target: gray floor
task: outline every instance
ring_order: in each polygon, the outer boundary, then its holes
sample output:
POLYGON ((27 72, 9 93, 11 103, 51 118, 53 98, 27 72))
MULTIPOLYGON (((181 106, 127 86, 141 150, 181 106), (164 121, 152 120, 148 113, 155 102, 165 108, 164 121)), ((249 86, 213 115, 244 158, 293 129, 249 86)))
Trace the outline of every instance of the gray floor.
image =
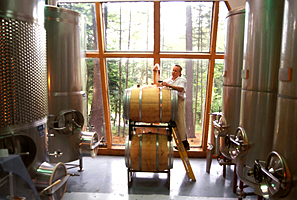
MULTIPOLYGON (((128 188, 127 170, 124 157, 120 156, 98 156, 94 159, 86 157, 83 158, 84 172, 78 172, 78 168, 69 169, 68 172, 79 176, 71 176, 68 181, 66 191, 63 200, 112 199, 144 199, 142 200, 151 199, 171 199, 182 200, 201 199, 238 199, 232 190, 233 184, 233 166, 227 166, 226 179, 222 175, 222 168, 215 159, 212 162, 210 173, 206 173, 206 159, 191 158, 190 162, 197 181, 190 181, 187 176, 182 162, 180 158, 174 158, 173 168, 170 172, 170 190, 167 186, 167 174, 163 173, 153 173, 137 172, 133 178, 132 186, 128 188)), ((257 199, 252 196, 244 199, 257 199)))

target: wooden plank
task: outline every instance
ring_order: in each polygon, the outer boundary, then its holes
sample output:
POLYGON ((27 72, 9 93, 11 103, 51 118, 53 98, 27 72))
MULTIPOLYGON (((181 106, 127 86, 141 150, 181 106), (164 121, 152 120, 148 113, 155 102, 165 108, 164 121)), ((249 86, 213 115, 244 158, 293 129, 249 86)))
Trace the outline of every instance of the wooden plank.
POLYGON ((96 2, 95 5, 96 9, 97 25, 98 41, 98 45, 100 65, 101 78, 102 90, 103 102, 104 112, 105 126, 106 134, 107 148, 111 148, 112 144, 111 132, 110 115, 109 109, 108 90, 107 76, 106 65, 106 60, 104 56, 103 55, 105 50, 104 41, 103 23, 103 19, 101 18, 102 14, 102 3, 101 3, 96 2))
POLYGON ((211 43, 210 49, 211 57, 209 67, 207 84, 206 103, 204 116, 203 133, 203 142, 202 147, 203 151, 206 151, 207 147, 208 136, 209 124, 209 116, 211 105, 212 94, 213 82, 214 71, 215 61, 216 47, 217 35, 218 25, 219 5, 220 1, 215 1, 214 3, 213 16, 212 26, 211 43))
POLYGON ((154 64, 158 63, 159 65, 160 63, 160 2, 158 1, 156 2, 154 2, 154 64))

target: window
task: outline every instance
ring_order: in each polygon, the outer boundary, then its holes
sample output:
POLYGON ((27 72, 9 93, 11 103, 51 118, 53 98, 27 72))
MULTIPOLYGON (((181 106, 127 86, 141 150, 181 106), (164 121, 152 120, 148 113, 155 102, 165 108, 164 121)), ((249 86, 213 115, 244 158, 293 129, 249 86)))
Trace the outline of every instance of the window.
POLYGON ((59 6, 77 11, 84 16, 86 23, 86 31, 88 78, 88 99, 89 127, 95 126, 106 136, 108 150, 116 147, 123 148, 128 132, 129 125, 123 116, 123 97, 125 89, 138 85, 150 85, 153 81, 152 69, 155 63, 159 63, 161 70, 161 80, 171 76, 171 70, 174 64, 180 64, 183 68, 183 76, 187 77, 188 82, 187 95, 187 129, 188 139, 192 147, 201 147, 205 152, 207 143, 202 139, 207 139, 204 133, 206 131, 204 123, 209 123, 207 113, 215 111, 220 108, 220 103, 222 96, 221 76, 220 71, 223 65, 223 54, 218 54, 224 52, 225 34, 225 18, 227 11, 226 2, 211 1, 187 2, 166 1, 162 2, 158 1, 146 2, 133 1, 125 2, 97 2, 88 1, 88 3, 67 3, 59 2, 59 6), (215 49, 211 49, 213 40, 217 40, 215 49), (213 92, 206 90, 213 83, 213 92), (211 33, 215 26, 218 33, 211 33), (212 24, 218 19, 218 24, 212 24), (214 71, 214 77, 209 75, 214 71))
POLYGON ((161 18, 161 51, 190 52, 210 52, 210 43, 212 15, 213 2, 161 2, 160 8, 161 18))
POLYGON ((104 36, 106 47, 106 51, 153 51, 153 2, 130 2, 128 3, 104 3, 103 6, 104 32, 104 36))
POLYGON ((216 52, 220 52, 221 53, 225 52, 225 48, 226 30, 226 17, 228 13, 228 10, 226 5, 225 2, 221 1, 219 7, 219 13, 218 30, 217 43, 216 48, 216 52))

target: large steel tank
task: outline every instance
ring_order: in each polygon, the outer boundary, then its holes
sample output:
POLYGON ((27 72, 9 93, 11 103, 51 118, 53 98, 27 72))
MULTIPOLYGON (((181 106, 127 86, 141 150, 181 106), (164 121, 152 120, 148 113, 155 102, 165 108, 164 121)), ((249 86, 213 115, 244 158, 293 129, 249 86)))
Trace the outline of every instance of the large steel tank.
MULTIPOLYGON (((67 178, 66 168, 62 162, 59 168, 55 165, 50 165, 47 147, 48 121, 48 92, 47 77, 46 54, 46 32, 44 26, 44 1, 40 0, 2 0, 0 3, 0 29, 1 61, 0 74, 1 78, 0 83, 0 97, 1 101, 0 108, 1 115, 0 119, 0 149, 7 149, 9 155, 14 154, 20 156, 37 190, 41 191, 57 181, 61 184, 55 185, 55 190, 49 189, 45 192, 49 192, 47 196, 41 196, 47 199, 61 199, 65 191, 67 178), (43 169, 43 165, 49 165, 46 172, 47 176, 44 176, 45 172, 43 169), (47 182, 39 182, 41 176, 42 180, 47 182)), ((28 184, 18 185, 20 191, 25 191, 26 198, 31 199, 41 199, 37 194, 31 194, 28 190, 28 184)), ((11 172, 14 176, 14 181, 20 183, 24 183, 24 177, 20 176, 21 168, 15 167, 11 172)), ((14 185, 10 183, 9 187, 12 192, 14 185)), ((3 189, 7 181, 2 182, 3 189)))
POLYGON ((229 137, 235 134, 236 130, 239 125, 240 108, 241 96, 241 85, 242 87, 241 73, 243 62, 244 33, 245 15, 245 7, 240 7, 230 11, 226 17, 227 23, 227 31, 226 40, 224 73, 223 74, 224 79, 223 86, 223 101, 222 112, 218 114, 214 123, 216 128, 215 135, 219 139, 220 143, 220 152, 227 158, 231 159, 228 148, 229 142, 229 137))
POLYGON ((97 132, 84 132, 86 126, 87 118, 86 75, 85 56, 85 52, 81 45, 82 37, 83 25, 80 13, 67 9, 49 5, 45 7, 45 26, 47 33, 46 39, 47 41, 47 55, 49 98, 49 113, 52 117, 50 119, 51 126, 49 132, 49 149, 51 162, 68 162, 78 160, 85 154, 87 148, 91 156, 95 156, 98 150, 94 146, 99 141, 97 132))
POLYGON ((262 178, 260 183, 263 196, 270 199, 286 199, 290 200, 296 199, 297 193, 297 164, 296 157, 297 151, 296 147, 297 143, 297 74, 297 60, 296 56, 297 50, 297 31, 295 26, 297 19, 297 2, 293 0, 286 0, 284 6, 283 28, 282 37, 281 59, 279 73, 279 85, 274 133, 272 151, 267 157, 265 165, 260 162, 255 165, 255 169, 261 169, 258 176, 262 178))
POLYGON ((9 154, 19 154, 28 170, 31 177, 35 176, 36 170, 42 162, 49 161, 46 148, 48 104, 47 89, 46 48, 46 42, 44 24, 44 3, 40 0, 32 0, 17 1, 5 0, 0 2, 0 24, 1 64, 0 96, 1 102, 0 107, 1 117, 0 140, 0 148, 9 149, 9 154))
POLYGON ((233 159, 237 159, 237 174, 242 181, 255 189, 256 194, 261 195, 253 176, 251 170, 256 159, 265 159, 272 148, 276 107, 278 84, 278 73, 280 58, 281 37, 282 27, 283 5, 284 1, 260 0, 246 0, 246 10, 244 52, 244 58, 242 74, 242 89, 241 100, 240 119, 239 126, 234 136, 231 140, 230 150, 230 154, 233 159))

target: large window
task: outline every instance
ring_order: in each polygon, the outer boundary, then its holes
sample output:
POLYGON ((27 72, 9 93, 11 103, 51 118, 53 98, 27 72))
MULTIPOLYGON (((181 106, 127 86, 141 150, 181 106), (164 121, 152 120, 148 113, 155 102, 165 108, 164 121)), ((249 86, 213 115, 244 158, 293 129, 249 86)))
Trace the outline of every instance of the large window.
POLYGON ((95 2, 82 0, 79 4, 76 0, 66 3, 60 0, 57 5, 80 12, 85 21, 86 33, 86 51, 88 71, 88 109, 89 117, 88 122, 89 128, 94 129, 107 139, 107 149, 123 148, 128 131, 128 124, 123 115, 123 98, 125 89, 139 85, 150 85, 153 81, 152 69, 155 63, 160 63, 161 79, 170 78, 172 67, 176 64, 183 66, 183 74, 187 79, 186 121, 188 139, 192 147, 191 151, 206 151, 206 144, 209 120, 208 113, 219 110, 222 99, 222 84, 220 72, 223 65, 225 37, 225 17, 228 10, 224 1, 218 2, 205 1, 193 2, 160 1, 142 2, 137 1, 121 2, 95 2))

